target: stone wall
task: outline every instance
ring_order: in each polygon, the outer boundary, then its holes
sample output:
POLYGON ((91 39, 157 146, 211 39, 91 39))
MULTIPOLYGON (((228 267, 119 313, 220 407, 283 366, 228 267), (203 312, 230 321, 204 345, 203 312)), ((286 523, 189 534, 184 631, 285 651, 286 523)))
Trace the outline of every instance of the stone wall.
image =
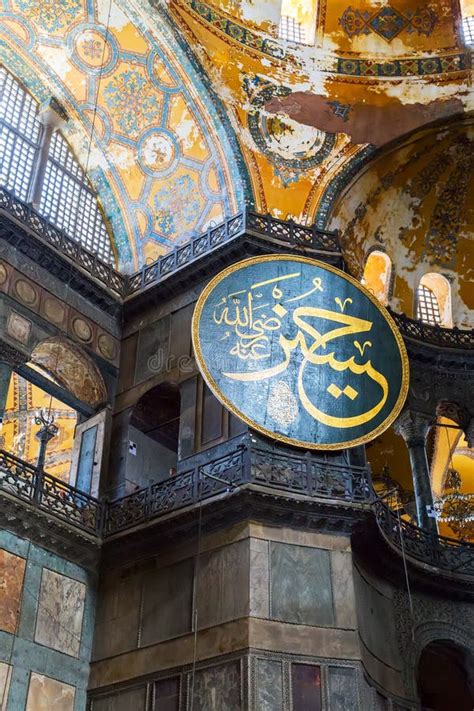
POLYGON ((0 533, 0 710, 5 711, 81 711, 85 709, 95 605, 95 582, 92 575, 76 565, 6 531, 0 533))

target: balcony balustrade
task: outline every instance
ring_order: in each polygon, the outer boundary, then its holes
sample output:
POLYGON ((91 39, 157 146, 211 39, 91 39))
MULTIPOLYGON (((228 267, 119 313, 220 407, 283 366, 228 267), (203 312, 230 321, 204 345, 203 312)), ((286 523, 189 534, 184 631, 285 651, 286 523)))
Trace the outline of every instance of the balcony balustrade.
POLYGON ((459 540, 437 535, 424 530, 402 519, 381 499, 377 499, 374 503, 374 510, 378 526, 386 542, 400 554, 413 562, 442 571, 451 577, 474 577, 474 545, 459 540))
POLYGON ((243 436, 183 461, 177 474, 153 485, 111 502, 97 499, 0 449, 0 496, 13 497, 100 540, 151 522, 165 515, 200 503, 228 492, 237 492, 244 487, 278 496, 331 503, 336 506, 373 505, 376 520, 385 541, 401 555, 411 561, 443 572, 450 577, 474 577, 474 545, 427 532, 403 520, 381 499, 374 499, 368 469, 336 462, 310 453, 298 455, 262 447, 249 436, 243 436))

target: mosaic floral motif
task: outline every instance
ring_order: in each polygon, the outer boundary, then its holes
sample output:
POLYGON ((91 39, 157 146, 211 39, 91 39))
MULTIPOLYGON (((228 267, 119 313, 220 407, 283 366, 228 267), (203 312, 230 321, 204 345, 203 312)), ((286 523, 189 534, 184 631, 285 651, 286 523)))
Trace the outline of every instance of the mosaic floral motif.
MULTIPOLYGON (((325 72, 330 71, 341 75, 366 76, 378 76, 382 77, 422 75, 460 71, 466 69, 466 56, 462 54, 455 54, 441 57, 420 59, 402 59, 391 62, 380 62, 362 59, 356 60, 342 58, 337 58, 334 66, 321 66, 319 70, 325 72)), ((191 9, 201 18, 232 39, 251 49, 255 49, 264 54, 282 60, 285 56, 285 50, 275 41, 266 39, 255 34, 225 17, 198 0, 187 0, 191 9)), ((429 10, 418 11, 404 14, 407 23, 406 30, 410 32, 416 31, 420 34, 425 34, 430 27, 434 28, 438 21, 437 17, 429 10)))
POLYGON ((430 36, 439 21, 437 15, 430 8, 420 8, 403 14, 389 5, 381 8, 375 13, 368 11, 360 11, 349 6, 338 21, 346 33, 350 38, 363 34, 367 35, 374 32, 390 43, 402 30, 430 36))
POLYGON ((380 62, 362 59, 347 59, 339 58, 337 72, 340 74, 354 76, 382 76, 386 77, 393 76, 431 75, 465 70, 467 65, 465 54, 458 54, 449 56, 428 58, 395 60, 386 62, 380 62))
POLYGON ((102 43, 98 40, 93 39, 83 40, 82 46, 82 50, 85 55, 93 59, 99 59, 102 55, 102 43))
POLYGON ((104 92, 106 102, 121 129, 128 134, 136 134, 158 117, 160 108, 160 102, 158 94, 154 92, 153 88, 144 76, 135 70, 127 70, 114 77, 106 87, 104 92))
POLYGON ((458 237, 461 227, 461 221, 463 216, 469 188, 472 184, 474 168, 474 142, 466 140, 463 147, 464 151, 459 157, 455 167, 440 194, 434 211, 432 215, 430 226, 425 238, 425 247, 433 263, 454 269, 458 250, 458 237))
POLYGON ((24 12, 25 16, 49 32, 54 32, 62 29, 74 20, 82 10, 82 4, 81 0, 42 0, 18 0, 18 7, 24 12))
POLYGON ((200 209, 197 186, 189 175, 183 175, 172 181, 164 187, 155 195, 154 202, 156 212, 155 216, 156 228, 158 232, 167 237, 174 236, 178 233, 189 231, 195 223, 196 215, 200 209))

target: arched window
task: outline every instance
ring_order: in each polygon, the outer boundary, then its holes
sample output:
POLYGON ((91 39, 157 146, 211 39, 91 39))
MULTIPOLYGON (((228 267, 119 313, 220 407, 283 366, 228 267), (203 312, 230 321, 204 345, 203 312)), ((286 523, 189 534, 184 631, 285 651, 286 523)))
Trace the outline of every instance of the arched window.
POLYGON ((316 0, 282 0, 279 30, 279 37, 290 42, 309 45, 314 44, 316 19, 316 0))
POLYGON ((49 221, 103 260, 112 265, 115 261, 109 236, 95 194, 66 141, 58 130, 53 133, 47 154, 43 154, 41 147, 42 136, 45 129, 38 114, 39 105, 4 67, 0 67, 0 183, 23 202, 31 202, 32 191, 38 188, 36 181, 40 180, 38 212, 49 221), (38 170, 39 161, 45 161, 42 170, 38 170))
POLYGON ((465 44, 470 46, 474 46, 474 0, 460 0, 462 31, 465 44))
POLYGON ((382 304, 387 304, 389 292, 392 268, 390 257, 382 251, 374 250, 369 255, 367 259, 362 280, 362 284, 372 293, 373 293, 382 304))
POLYGON ((417 318, 426 323, 432 325, 438 325, 446 327, 452 327, 451 289, 449 282, 442 274, 430 273, 423 276, 420 281, 417 292, 417 308, 416 312, 417 318))

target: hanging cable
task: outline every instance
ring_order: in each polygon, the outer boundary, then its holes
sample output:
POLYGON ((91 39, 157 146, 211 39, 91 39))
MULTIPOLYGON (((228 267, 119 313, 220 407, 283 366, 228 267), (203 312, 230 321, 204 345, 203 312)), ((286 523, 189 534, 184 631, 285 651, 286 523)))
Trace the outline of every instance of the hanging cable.
POLYGON ((92 119, 87 156, 85 167, 85 171, 86 177, 88 172, 92 143, 94 136, 98 104, 100 88, 102 80, 105 63, 105 58, 110 28, 110 21, 112 6, 112 0, 109 0, 108 12, 105 27, 104 40, 100 65, 94 102, 93 114, 92 119))
POLYGON ((397 506, 398 532, 399 530, 400 543, 402 554, 407 591, 409 604, 411 623, 411 630, 412 642, 415 638, 414 621, 414 611, 410 584, 409 579, 407 562, 405 552, 400 514, 401 502, 399 499, 398 490, 395 494, 397 506))
POLYGON ((193 711, 194 703, 195 678, 197 655, 198 629, 198 607, 197 603, 199 571, 200 565, 201 546, 202 524, 202 500, 201 481, 198 468, 198 502, 199 506, 197 546, 193 580, 192 615, 192 621, 194 637, 193 638, 193 655, 191 677, 190 697, 189 704, 189 711, 193 711))

